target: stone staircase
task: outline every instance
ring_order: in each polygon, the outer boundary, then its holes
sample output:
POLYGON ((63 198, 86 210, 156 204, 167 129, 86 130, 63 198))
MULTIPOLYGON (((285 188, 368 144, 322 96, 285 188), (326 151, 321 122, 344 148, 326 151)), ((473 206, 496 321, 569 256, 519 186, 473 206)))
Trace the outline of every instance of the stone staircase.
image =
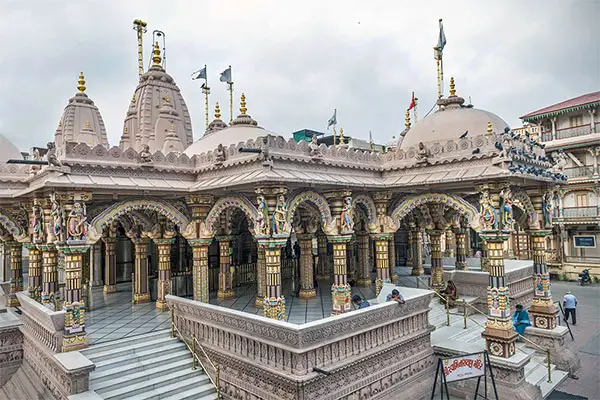
POLYGON ((216 389, 199 365, 197 370, 192 370, 192 361, 191 354, 187 346, 176 338, 170 338, 170 331, 166 330, 94 345, 80 352, 96 365, 96 369, 90 375, 90 390, 103 399, 117 400, 124 399, 146 400, 153 399, 186 400, 201 400, 216 399, 216 389))

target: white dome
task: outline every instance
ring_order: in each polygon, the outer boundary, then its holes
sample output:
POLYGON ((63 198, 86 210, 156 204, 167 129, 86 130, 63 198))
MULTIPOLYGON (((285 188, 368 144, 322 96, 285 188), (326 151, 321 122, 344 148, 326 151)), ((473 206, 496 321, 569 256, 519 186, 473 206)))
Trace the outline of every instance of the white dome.
POLYGON ((0 134, 0 163, 4 164, 7 161, 11 159, 23 159, 22 155, 18 148, 9 140, 0 134))
POLYGON ((415 123, 408 131, 401 142, 400 148, 405 150, 411 147, 416 147, 419 142, 423 142, 456 140, 467 131, 470 136, 485 134, 487 132, 488 122, 491 122, 492 131, 498 133, 503 132, 508 125, 505 121, 495 114, 488 111, 462 106, 464 99, 454 96, 447 99, 440 99, 437 103, 441 105, 441 108, 433 114, 415 123))
POLYGON ((264 137, 268 135, 279 136, 258 126, 238 125, 234 125, 202 137, 189 146, 184 152, 189 157, 217 149, 218 145, 221 144, 226 147, 232 144, 237 144, 241 142, 245 142, 251 139, 255 140, 259 137, 264 137))

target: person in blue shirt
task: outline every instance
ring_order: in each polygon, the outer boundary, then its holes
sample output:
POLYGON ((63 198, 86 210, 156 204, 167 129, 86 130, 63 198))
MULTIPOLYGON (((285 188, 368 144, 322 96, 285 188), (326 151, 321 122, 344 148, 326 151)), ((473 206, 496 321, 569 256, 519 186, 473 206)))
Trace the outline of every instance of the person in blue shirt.
POLYGON ((387 296, 386 298, 386 302, 391 301, 395 301, 399 303, 400 304, 404 304, 405 302, 404 298, 403 297, 399 292, 397 289, 393 289, 387 296))
POLYGON ((521 336, 524 334, 526 327, 531 325, 528 313, 524 310, 522 305, 519 304, 515 306, 516 310, 512 317, 512 320, 515 331, 521 336))
POLYGON ((352 302, 359 308, 357 309, 362 309, 370 306, 370 305, 367 300, 362 299, 359 295, 354 295, 352 299, 352 302))
POLYGON ((563 306, 565 314, 564 317, 565 322, 568 322, 569 316, 570 314, 572 318, 572 325, 576 325, 576 316, 577 298, 568 290, 563 298, 563 306))

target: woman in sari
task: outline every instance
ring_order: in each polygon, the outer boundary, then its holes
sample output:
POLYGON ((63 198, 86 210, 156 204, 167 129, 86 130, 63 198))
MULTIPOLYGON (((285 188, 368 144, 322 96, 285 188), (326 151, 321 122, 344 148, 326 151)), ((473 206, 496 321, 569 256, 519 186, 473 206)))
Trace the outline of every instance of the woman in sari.
POLYGON ((524 310, 522 305, 518 304, 516 308, 515 312, 512 317, 512 320, 515 331, 521 336, 524 334, 526 327, 531 325, 528 313, 524 310))

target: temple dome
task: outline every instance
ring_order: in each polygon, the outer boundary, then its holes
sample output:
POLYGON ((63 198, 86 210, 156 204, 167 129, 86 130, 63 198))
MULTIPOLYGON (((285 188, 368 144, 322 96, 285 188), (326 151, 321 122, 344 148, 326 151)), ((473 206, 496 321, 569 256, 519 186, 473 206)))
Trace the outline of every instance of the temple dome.
POLYGON ((184 153, 190 157, 199 154, 215 150, 221 144, 226 147, 232 144, 237 144, 269 135, 278 136, 278 135, 259 126, 257 122, 251 116, 246 113, 245 95, 242 93, 240 113, 228 126, 220 119, 220 113, 217 105, 215 120, 210 123, 208 128, 204 135, 185 150, 184 153))
POLYGON ((124 123, 124 127, 119 146, 124 150, 130 147, 139 151, 143 145, 148 145, 151 153, 162 151, 166 147, 172 147, 186 149, 193 141, 192 125, 189 111, 179 88, 172 77, 162 68, 160 50, 156 42, 153 52, 153 65, 141 77, 129 106, 124 123), (181 147, 174 142, 181 141, 181 147), (165 147, 165 140, 169 142, 165 147))
POLYGON ((94 147, 99 144, 107 148, 109 147, 105 126, 99 110, 85 92, 85 79, 83 73, 80 73, 77 87, 78 91, 69 101, 64 110, 55 133, 55 143, 58 151, 63 152, 66 142, 84 143, 91 147, 94 147))
POLYGON ((17 147, 9 140, 7 138, 0 134, 0 163, 3 164, 7 161, 11 159, 22 159, 23 157, 21 153, 17 147))
POLYGON ((445 142, 449 140, 456 140, 467 131, 470 136, 485 134, 488 128, 488 122, 491 122, 491 126, 492 132, 503 132, 505 128, 509 126, 502 118, 491 112, 474 108, 471 106, 463 106, 464 99, 455 95, 454 83, 451 79, 451 95, 447 98, 438 100, 439 109, 436 112, 417 122, 406 131, 400 143, 400 148, 406 150, 410 147, 416 147, 420 141, 424 143, 434 141, 445 142))

